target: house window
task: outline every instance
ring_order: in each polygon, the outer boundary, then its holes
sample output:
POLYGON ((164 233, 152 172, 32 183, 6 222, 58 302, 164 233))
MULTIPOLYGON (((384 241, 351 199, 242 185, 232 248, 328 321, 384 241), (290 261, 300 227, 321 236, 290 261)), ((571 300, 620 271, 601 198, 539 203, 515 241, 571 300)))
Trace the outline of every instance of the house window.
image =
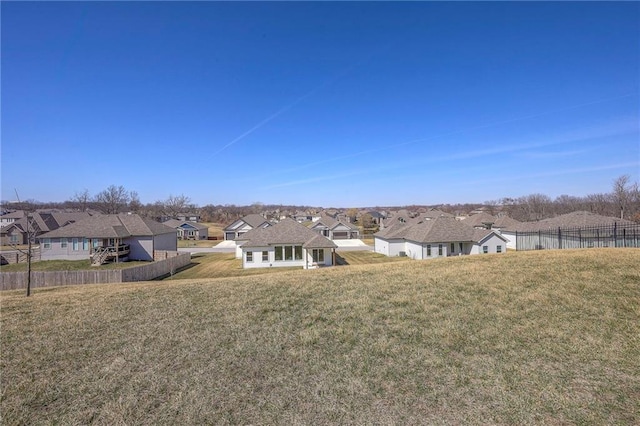
POLYGON ((488 253, 488 247, 489 246, 485 245, 483 247, 483 252, 484 254, 488 253))
POLYGON ((253 252, 247 252, 246 255, 246 261, 249 262, 253 262, 253 252))
POLYGON ((100 247, 101 245, 101 241, 98 239, 94 239, 92 244, 94 249, 100 247))
POLYGON ((18 235, 16 235, 12 234, 10 237, 10 243, 13 244, 18 244, 19 242, 18 235))
POLYGON ((313 249, 312 252, 312 256, 313 262, 325 263, 324 262, 324 249, 313 249))
POLYGON ((431 245, 427 245, 427 256, 431 256, 431 245))
POLYGON ((49 238, 45 238, 44 240, 43 238, 43 248, 46 249, 50 249, 51 247, 51 240, 49 238))
POLYGON ((443 246, 444 245, 440 244, 438 246, 438 255, 441 256, 443 255, 443 246))
POLYGON ((79 243, 78 238, 73 238, 72 241, 72 247, 73 251, 78 251, 79 249, 79 243))
POLYGON ((89 240, 86 238, 84 238, 83 241, 83 250, 89 250, 89 240))
POLYGON ((61 238, 60 243, 60 247, 63 248, 67 248, 68 244, 67 238, 61 238))
POLYGON ((458 251, 463 252, 463 243, 459 243, 459 248, 460 250, 458 251))
POLYGON ((285 260, 289 261, 292 260, 293 260, 293 247, 291 246, 285 246, 285 260))
POLYGON ((502 251, 502 246, 500 245, 499 244, 496 248, 496 252, 499 253, 503 252, 502 251))
POLYGON ((262 262, 268 262, 268 251, 262 251, 262 262))
POLYGON ((295 260, 302 260, 302 246, 294 246, 294 252, 295 260))
POLYGON ((283 246, 275 246, 275 261, 281 261, 284 259, 283 254, 283 246))
POLYGON ((450 244, 451 253, 452 255, 455 251, 455 244, 453 243, 450 244))

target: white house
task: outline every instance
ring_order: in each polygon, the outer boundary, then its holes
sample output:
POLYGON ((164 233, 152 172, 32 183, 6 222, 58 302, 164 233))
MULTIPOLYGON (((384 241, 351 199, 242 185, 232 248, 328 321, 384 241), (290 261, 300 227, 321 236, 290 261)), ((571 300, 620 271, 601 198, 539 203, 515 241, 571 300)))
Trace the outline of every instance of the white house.
MULTIPOLYGON (((622 227, 631 225, 635 225, 635 222, 614 217, 603 216, 586 211, 577 211, 570 213, 555 217, 534 222, 512 222, 500 229, 500 233, 509 241, 508 248, 518 249, 516 240, 518 235, 549 231, 556 231, 559 229, 570 229, 574 230, 581 229, 585 230, 591 227, 606 226, 611 226, 616 225, 622 227)), ((549 237, 550 241, 544 241, 544 235, 539 243, 539 247, 553 247, 557 242, 557 237, 549 237)), ((576 241, 574 248, 580 248, 580 242, 576 241)))
POLYGON ((236 238, 253 229, 262 228, 266 228, 272 224, 264 217, 258 214, 251 214, 235 221, 224 229, 224 240, 235 240, 236 238))
POLYGON ((322 214, 319 219, 310 225, 310 229, 332 240, 339 239, 356 239, 360 237, 359 228, 348 223, 334 219, 327 215, 322 214))
POLYGON ((439 257, 475 254, 505 253, 507 240, 496 231, 485 229, 475 229, 452 217, 442 216, 412 224, 396 223, 374 235, 374 246, 375 252, 390 256, 407 256, 413 259, 427 259, 439 257))
POLYGON ((334 261, 336 244, 292 219, 287 218, 272 226, 250 230, 236 239, 241 255, 243 268, 288 267, 300 267, 307 269, 333 265, 334 261))

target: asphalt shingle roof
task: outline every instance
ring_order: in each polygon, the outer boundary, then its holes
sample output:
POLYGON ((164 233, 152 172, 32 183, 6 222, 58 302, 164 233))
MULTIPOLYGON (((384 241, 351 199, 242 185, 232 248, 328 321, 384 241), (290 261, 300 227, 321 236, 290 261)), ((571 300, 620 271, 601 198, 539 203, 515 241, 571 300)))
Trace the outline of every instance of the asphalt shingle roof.
POLYGON ((252 229, 236 239, 236 241, 247 241, 241 246, 246 247, 263 247, 284 244, 300 244, 307 248, 337 248, 336 244, 330 240, 309 229, 303 225, 291 219, 287 218, 272 226, 265 228, 260 228, 252 229))
POLYGON ((542 220, 535 222, 522 222, 506 227, 505 230, 522 232, 544 230, 562 228, 572 228, 596 226, 609 225, 616 223, 620 225, 630 225, 635 223, 628 220, 612 217, 604 216, 585 211, 574 212, 547 219, 542 220))
POLYGON ((95 216, 76 222, 41 235, 39 238, 81 237, 86 238, 122 238, 132 236, 149 236, 176 233, 175 229, 150 219, 143 218, 138 215, 119 214, 121 215, 101 215, 95 216))
POLYGON ((472 241, 475 242, 479 241, 493 231, 487 230, 475 229, 452 217, 441 216, 430 220, 426 220, 419 223, 407 224, 397 223, 375 234, 376 237, 387 239, 403 239, 413 241, 419 243, 464 242, 472 241))

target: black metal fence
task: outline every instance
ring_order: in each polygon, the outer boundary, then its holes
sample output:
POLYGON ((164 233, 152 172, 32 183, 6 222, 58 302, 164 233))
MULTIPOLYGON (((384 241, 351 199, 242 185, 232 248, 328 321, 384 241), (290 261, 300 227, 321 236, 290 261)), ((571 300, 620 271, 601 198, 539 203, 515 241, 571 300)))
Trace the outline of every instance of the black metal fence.
POLYGON ((640 224, 615 224, 611 225, 569 228, 561 228, 527 232, 516 232, 516 250, 565 249, 580 248, 603 247, 640 247, 640 224))

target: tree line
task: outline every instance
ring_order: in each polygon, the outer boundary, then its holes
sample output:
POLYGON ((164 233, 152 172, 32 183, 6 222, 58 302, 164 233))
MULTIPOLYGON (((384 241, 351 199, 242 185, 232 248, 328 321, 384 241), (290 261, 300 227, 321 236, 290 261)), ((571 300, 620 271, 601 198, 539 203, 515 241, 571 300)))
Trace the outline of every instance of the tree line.
MULTIPOLYGON (((204 222, 229 223, 248 214, 270 212, 276 219, 280 213, 313 210, 318 211, 322 209, 306 206, 265 204, 257 202, 247 206, 237 206, 232 204, 196 206, 187 195, 169 195, 166 199, 144 204, 140 200, 138 192, 128 190, 122 186, 112 185, 92 196, 87 189, 77 192, 65 202, 41 203, 31 201, 8 204, 4 202, 2 207, 32 211, 38 208, 45 209, 57 208, 83 211, 92 210, 107 214, 130 212, 157 220, 169 217, 175 217, 181 213, 197 213, 204 222)), ((560 195, 554 199, 544 194, 537 193, 515 198, 505 198, 489 201, 482 204, 471 204, 439 205, 434 207, 454 214, 467 213, 482 206, 491 214, 505 213, 516 220, 525 221, 532 221, 544 219, 579 210, 583 210, 606 216, 611 216, 640 222, 640 187, 637 181, 633 181, 629 175, 622 175, 613 181, 611 191, 606 193, 598 193, 582 196, 560 195)), ((373 210, 389 210, 403 208, 411 211, 427 205, 372 207, 373 210)), ((358 212, 352 208, 346 211, 358 212)))

